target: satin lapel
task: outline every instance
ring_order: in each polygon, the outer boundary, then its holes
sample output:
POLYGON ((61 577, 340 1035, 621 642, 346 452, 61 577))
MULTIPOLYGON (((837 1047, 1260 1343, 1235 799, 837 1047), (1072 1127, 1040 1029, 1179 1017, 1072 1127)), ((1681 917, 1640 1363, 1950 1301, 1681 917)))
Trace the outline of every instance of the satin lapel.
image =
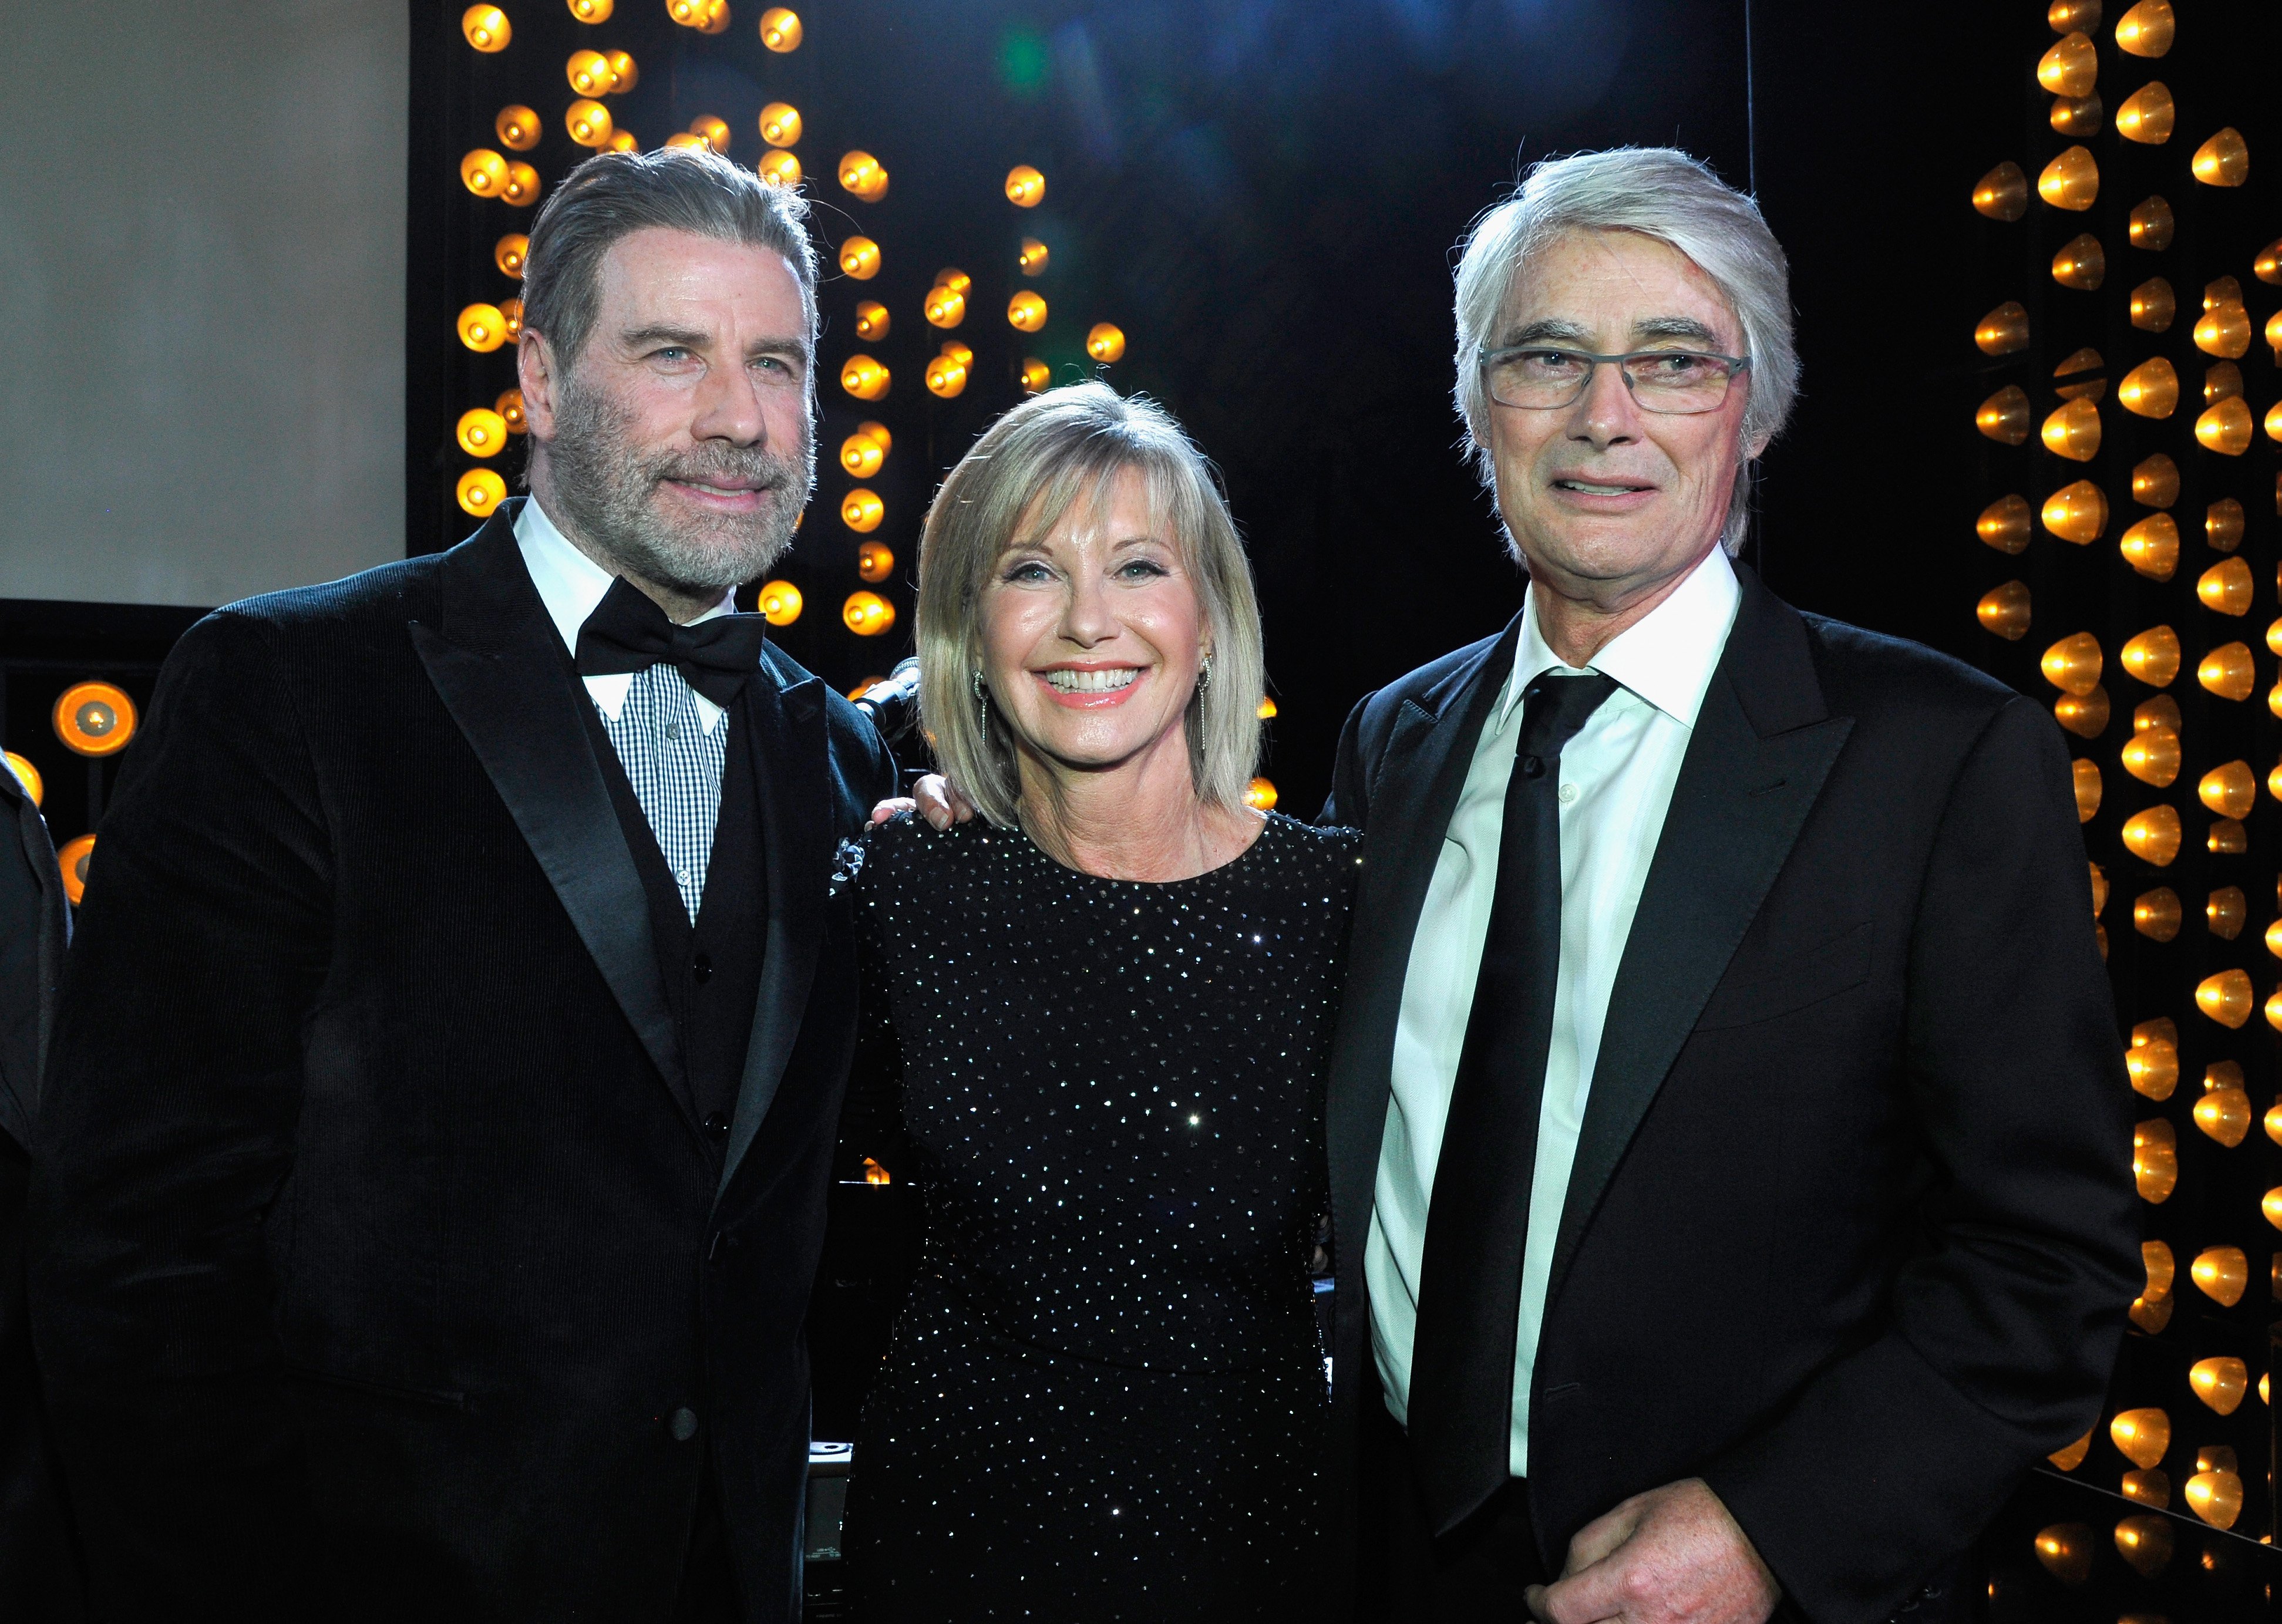
POLYGON ((437 691, 486 771, 609 988, 679 1105, 682 1063, 649 928, 647 899, 578 708, 588 703, 524 567, 504 508, 471 538, 447 554, 441 569, 442 626, 410 623, 411 638, 437 691))
MULTIPOLYGON (((1326 1141, 1335 1215, 1344 1218, 1368 1214, 1386 1112, 1392 1055, 1412 939, 1448 825, 1491 707, 1510 669, 1521 624, 1517 615, 1484 656, 1454 672, 1417 700, 1404 700, 1381 756, 1371 767, 1370 803, 1344 995, 1327 1087, 1326 1141)), ((1362 1238, 1359 1232, 1345 1243, 1358 1258, 1362 1238)))
POLYGON ((823 684, 812 677, 780 690, 770 669, 749 685, 747 713, 760 805, 768 889, 765 953, 745 1065, 720 1187, 725 1190, 769 1111, 801 1026, 824 935, 832 824, 823 684))
POLYGON ((1852 719, 1828 713, 1798 615, 1740 569, 1745 597, 1689 743, 1611 996, 1608 1015, 1569 1182, 1548 1286, 1548 1302, 1556 1291, 1620 1159, 1785 862, 1852 727, 1852 719))

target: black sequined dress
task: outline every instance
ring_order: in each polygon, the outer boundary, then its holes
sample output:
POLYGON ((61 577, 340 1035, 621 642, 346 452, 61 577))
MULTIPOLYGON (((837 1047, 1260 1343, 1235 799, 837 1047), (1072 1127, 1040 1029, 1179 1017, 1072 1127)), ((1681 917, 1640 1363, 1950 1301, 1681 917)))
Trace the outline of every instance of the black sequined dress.
POLYGON ((1324 1372, 1305 1265, 1323 1203, 1320 1099, 1342 969, 1359 837, 1273 816, 1244 855, 1194 879, 1155 884, 1099 879, 1058 865, 1021 833, 974 823, 940 835, 907 816, 874 830, 857 883, 869 1009, 844 1147, 924 1186, 928 1219, 924 1259, 861 1422, 842 1538, 861 1620, 1213 1620, 1295 1616, 1319 1576, 1324 1372))

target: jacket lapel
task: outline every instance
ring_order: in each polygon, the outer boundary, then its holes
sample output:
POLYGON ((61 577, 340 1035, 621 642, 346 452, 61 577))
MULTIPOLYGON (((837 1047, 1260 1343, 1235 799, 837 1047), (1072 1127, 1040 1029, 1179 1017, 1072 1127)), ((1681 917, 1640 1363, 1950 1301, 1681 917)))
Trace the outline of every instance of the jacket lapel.
POLYGON ((13 837, 38 894, 37 940, 33 956, 36 985, 31 991, 36 1006, 27 1043, 0 1057, 0 1129, 24 1148, 32 1147, 56 992, 61 978, 63 955, 69 938, 69 915, 57 856, 42 815, 11 770, 0 764, 0 817, 13 824, 13 837))
POLYGON ((769 1111, 801 1026, 822 942, 833 802, 827 772, 824 685, 811 676, 780 689, 776 670, 765 656, 764 672, 748 688, 747 713, 763 827, 768 897, 765 953, 748 1051, 720 1186, 725 1191, 769 1111))
POLYGON ((663 1080, 687 1114, 676 1085, 683 1067, 649 929, 647 899, 578 707, 588 703, 524 563, 513 533, 513 503, 502 506, 474 537, 446 554, 441 566, 441 626, 410 623, 411 638, 439 694, 481 762, 663 1080))
POLYGON ((1335 1218, 1342 1233, 1341 1256, 1360 1261, 1386 1113, 1392 1055, 1412 940, 1449 823, 1491 708, 1511 668, 1521 623, 1517 615, 1495 643, 1415 700, 1405 700, 1372 774, 1362 869, 1344 995, 1327 1088, 1326 1137, 1335 1218))
POLYGON ((1741 568, 1742 603, 1689 743, 1611 996, 1608 1015, 1568 1187, 1548 1285, 1548 1300, 1558 1291, 1585 1231, 1626 1148, 1786 861, 1853 725, 1851 718, 1830 715, 1812 662, 1801 617, 1741 568))

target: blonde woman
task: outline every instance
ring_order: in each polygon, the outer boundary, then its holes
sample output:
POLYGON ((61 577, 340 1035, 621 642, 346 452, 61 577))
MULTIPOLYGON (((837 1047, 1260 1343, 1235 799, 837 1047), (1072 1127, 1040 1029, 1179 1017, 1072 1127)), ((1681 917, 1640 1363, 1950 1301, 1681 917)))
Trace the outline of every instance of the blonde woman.
POLYGON ((1247 563, 1208 468, 1161 409, 1090 383, 1042 394, 1001 418, 947 479, 924 529, 917 617, 923 715, 941 764, 980 816, 942 834, 906 815, 874 829, 856 881, 870 1019, 842 1146, 924 1186, 929 1218, 925 1259, 864 1419, 850 1489, 846 1550, 861 1619, 1228 1620, 1289 1615, 1315 1569, 1324 1383, 1306 1260, 1323 1198, 1319 1109, 1354 885, 1356 837, 1251 810, 1241 799, 1257 757, 1261 640, 1247 563))

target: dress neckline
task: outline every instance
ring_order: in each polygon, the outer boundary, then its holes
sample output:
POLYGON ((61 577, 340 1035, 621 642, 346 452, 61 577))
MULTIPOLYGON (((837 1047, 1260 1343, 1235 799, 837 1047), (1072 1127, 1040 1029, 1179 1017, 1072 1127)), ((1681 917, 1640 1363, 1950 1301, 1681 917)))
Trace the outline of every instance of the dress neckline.
POLYGON ((1127 879, 1098 875, 1065 864, 1049 854, 1018 823, 1007 830, 1037 861, 1057 873, 1100 885, 1162 891, 1194 885, 1231 872, 1248 859, 1267 841, 1270 829, 1282 823, 1292 822, 1286 816, 1270 810, 1262 814, 1262 823, 1252 840, 1231 859, 1190 877, 1160 881, 1127 879))

